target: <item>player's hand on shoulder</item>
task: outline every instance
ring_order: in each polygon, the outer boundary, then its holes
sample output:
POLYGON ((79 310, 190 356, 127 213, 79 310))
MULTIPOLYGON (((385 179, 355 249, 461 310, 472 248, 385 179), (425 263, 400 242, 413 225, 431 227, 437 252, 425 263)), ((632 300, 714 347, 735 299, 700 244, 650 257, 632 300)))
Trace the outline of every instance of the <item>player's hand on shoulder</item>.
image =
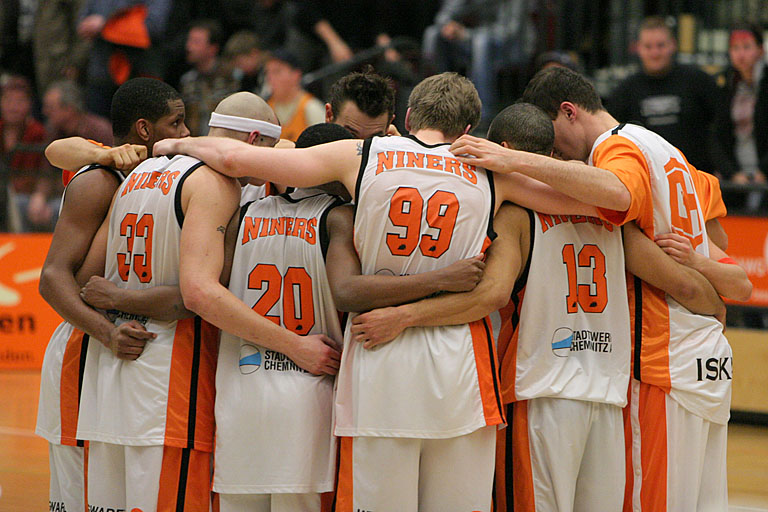
POLYGON ((288 355, 298 366, 315 375, 334 375, 338 373, 340 362, 340 348, 336 342, 324 334, 303 336, 296 344, 293 353, 288 355))
POLYGON ((502 172, 511 172, 512 169, 507 169, 514 158, 515 152, 491 141, 469 135, 461 135, 449 148, 459 161, 472 165, 479 166, 490 170, 502 172))
POLYGON ((100 276, 90 276, 89 281, 81 288, 80 295, 84 302, 95 308, 107 310, 116 309, 116 304, 114 294, 117 290, 117 286, 110 281, 100 276))
POLYGON ((179 144, 182 139, 167 138, 159 141, 154 144, 152 152, 153 156, 159 156, 175 154, 182 153, 179 149, 179 144))
POLYGON ((127 360, 136 360, 142 353, 147 342, 157 337, 157 335, 146 330, 145 326, 134 320, 132 320, 115 327, 111 332, 108 346, 117 358, 127 360))
POLYGON ((147 158, 148 154, 146 146, 133 144, 123 144, 123 145, 111 148, 105 148, 101 154, 98 163, 104 165, 112 167, 119 170, 130 171, 147 158))
POLYGON ((482 255, 473 257, 460 260, 438 271, 439 275, 438 287, 443 291, 450 292, 459 292, 472 291, 482 278, 485 269, 485 265, 482 255))
POLYGON ((402 316, 396 307, 386 307, 373 310, 359 315, 353 318, 351 328, 352 338, 354 342, 362 343, 365 349, 372 349, 378 346, 388 343, 398 336, 405 328, 401 321, 402 316))
POLYGON ((401 136, 401 134, 397 128, 394 124, 390 124, 387 130, 386 135, 389 136, 401 136))

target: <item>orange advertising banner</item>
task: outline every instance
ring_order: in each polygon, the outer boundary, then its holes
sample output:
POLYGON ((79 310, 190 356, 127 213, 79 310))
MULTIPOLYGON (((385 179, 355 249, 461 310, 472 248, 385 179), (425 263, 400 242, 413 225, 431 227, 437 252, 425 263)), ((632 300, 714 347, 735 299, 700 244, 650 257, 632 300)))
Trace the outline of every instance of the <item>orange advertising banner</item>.
POLYGON ((46 346, 51 334, 62 320, 38 293, 39 276, 51 241, 51 234, 0 234, 0 369, 37 369, 41 368, 46 346))
POLYGON ((768 218, 760 217, 749 217, 730 216, 719 219, 728 236, 728 254, 740 264, 746 271, 753 285, 753 292, 749 301, 743 303, 741 302, 729 301, 729 303, 768 307, 768 218))

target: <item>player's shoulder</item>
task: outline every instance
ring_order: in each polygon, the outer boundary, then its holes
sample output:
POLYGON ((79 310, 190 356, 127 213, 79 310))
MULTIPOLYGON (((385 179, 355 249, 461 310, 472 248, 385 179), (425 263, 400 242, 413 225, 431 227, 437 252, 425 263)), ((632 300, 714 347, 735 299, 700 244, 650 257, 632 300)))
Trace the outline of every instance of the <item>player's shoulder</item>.
POLYGON ((505 201, 500 206, 494 217, 494 227, 497 228, 504 226, 511 228, 517 228, 528 225, 531 213, 531 211, 525 208, 511 202, 505 201))

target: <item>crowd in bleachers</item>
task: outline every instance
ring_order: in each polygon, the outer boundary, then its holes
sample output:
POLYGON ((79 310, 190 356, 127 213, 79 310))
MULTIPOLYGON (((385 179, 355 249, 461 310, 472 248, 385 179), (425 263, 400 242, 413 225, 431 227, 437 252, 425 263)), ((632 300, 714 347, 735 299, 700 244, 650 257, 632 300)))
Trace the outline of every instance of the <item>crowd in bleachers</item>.
MULTIPOLYGON (((533 71, 550 64, 579 68, 577 56, 563 51, 537 53, 548 45, 536 35, 536 10, 525 0, 433 0, 414 2, 403 0, 4 0, 0 6, 0 231, 49 231, 55 225, 61 188, 60 172, 48 165, 41 151, 49 140, 77 135, 111 144, 109 109, 111 96, 119 85, 132 76, 153 76, 164 80, 181 91, 186 107, 186 122, 192 135, 205 135, 211 110, 224 97, 237 90, 250 90, 269 100, 288 134, 291 129, 325 120, 325 102, 330 84, 342 74, 369 64, 394 81, 398 92, 395 125, 404 132, 405 99, 413 86, 425 76, 450 69, 465 73, 474 81, 483 102, 483 119, 474 133, 482 134, 497 111, 514 100, 533 71), (519 80, 505 80, 510 69, 519 80)), ((642 69, 617 87, 606 101, 610 111, 621 121, 640 121, 679 145, 694 165, 745 186, 755 186, 755 191, 741 195, 746 210, 763 213, 768 207, 764 186, 768 160, 768 116, 758 114, 768 107, 761 28, 746 25, 735 27, 730 42, 731 67, 717 78, 676 63, 674 33, 658 19, 640 31, 637 47, 642 69), (714 142, 701 143, 704 135, 714 142)))

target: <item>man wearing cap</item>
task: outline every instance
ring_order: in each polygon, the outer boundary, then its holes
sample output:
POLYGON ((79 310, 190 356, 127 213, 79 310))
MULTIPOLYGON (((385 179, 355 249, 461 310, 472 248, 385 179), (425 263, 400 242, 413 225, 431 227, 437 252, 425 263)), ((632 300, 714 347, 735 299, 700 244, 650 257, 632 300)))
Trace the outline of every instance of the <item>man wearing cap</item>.
POLYGON ((280 120, 283 128, 281 137, 295 142, 300 134, 309 126, 320 123, 325 122, 325 109, 324 104, 301 87, 302 72, 295 56, 288 51, 280 49, 274 52, 266 64, 266 80, 272 92, 268 102, 280 120))

